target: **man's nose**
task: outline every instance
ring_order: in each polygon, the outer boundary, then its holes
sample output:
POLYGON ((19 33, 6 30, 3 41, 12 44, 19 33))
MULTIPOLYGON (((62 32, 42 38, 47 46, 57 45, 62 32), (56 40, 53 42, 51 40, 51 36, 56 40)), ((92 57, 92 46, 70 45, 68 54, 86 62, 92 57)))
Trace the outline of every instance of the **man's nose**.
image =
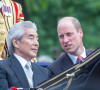
POLYGON ((34 40, 33 44, 36 45, 40 44, 39 43, 38 40, 34 40))
POLYGON ((67 36, 64 36, 64 43, 67 43, 69 41, 67 36))

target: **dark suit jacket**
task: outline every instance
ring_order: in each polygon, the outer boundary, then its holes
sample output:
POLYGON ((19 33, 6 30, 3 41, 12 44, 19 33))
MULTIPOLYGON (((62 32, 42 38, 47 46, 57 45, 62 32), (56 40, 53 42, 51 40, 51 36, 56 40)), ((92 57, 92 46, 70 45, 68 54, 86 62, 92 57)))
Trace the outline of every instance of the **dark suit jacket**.
POLYGON ((88 76, 88 77, 82 89, 83 90, 100 90, 100 55, 99 57, 96 64, 95 64, 93 68, 88 76))
MULTIPOLYGON (((25 88, 29 88, 29 84, 27 78, 23 69, 21 65, 17 59, 16 60, 15 56, 11 55, 13 56, 10 56, 10 58, 0 61, 0 90, 6 90, 11 87, 14 86, 17 88, 21 87, 25 88)), ((50 75, 50 74, 49 70, 46 69, 33 63, 32 62, 33 77, 34 87, 35 87, 42 82, 48 79, 50 75)))
MULTIPOLYGON (((74 64, 70 58, 67 53, 63 53, 65 54, 63 55, 58 58, 51 64, 47 67, 52 73, 54 75, 56 75, 64 71, 70 67, 74 65, 74 64)), ((93 50, 86 50, 86 55, 88 56, 92 51, 93 50)))
MULTIPOLYGON (((100 56, 98 57, 96 58, 98 59, 94 58, 97 60, 91 60, 93 61, 89 62, 90 63, 86 65, 81 69, 83 69, 80 75, 79 73, 78 76, 75 76, 72 81, 70 86, 69 86, 68 90, 100 90, 100 56)), ((64 82, 60 84, 50 88, 50 89, 55 90, 64 90, 62 89, 66 90, 64 89, 68 83, 68 81, 67 81, 65 82, 64 82)))

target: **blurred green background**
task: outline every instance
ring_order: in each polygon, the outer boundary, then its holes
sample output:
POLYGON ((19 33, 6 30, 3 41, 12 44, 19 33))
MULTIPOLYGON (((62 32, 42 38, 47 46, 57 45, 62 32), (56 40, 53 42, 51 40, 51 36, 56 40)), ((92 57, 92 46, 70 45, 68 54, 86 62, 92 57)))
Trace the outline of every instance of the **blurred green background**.
POLYGON ((80 21, 84 35, 83 39, 84 45, 87 48, 95 49, 99 47, 100 45, 100 38, 99 40, 100 32, 100 0, 19 0, 16 1, 22 4, 23 12, 25 16, 25 20, 30 20, 36 23, 38 29, 39 39, 40 46, 39 49, 38 56, 45 54, 50 56, 55 59, 56 58, 58 57, 63 50, 62 49, 60 45, 57 33, 57 21, 62 17, 67 16, 71 16, 75 17, 80 21))

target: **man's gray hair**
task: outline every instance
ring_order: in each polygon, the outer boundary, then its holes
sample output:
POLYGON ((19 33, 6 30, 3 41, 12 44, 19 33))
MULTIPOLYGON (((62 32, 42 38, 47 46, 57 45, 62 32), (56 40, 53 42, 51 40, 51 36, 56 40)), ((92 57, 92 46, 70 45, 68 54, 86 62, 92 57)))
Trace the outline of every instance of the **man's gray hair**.
POLYGON ((8 46, 8 50, 10 55, 12 55, 14 51, 14 45, 13 47, 12 39, 15 38, 19 40, 21 40, 22 36, 24 35, 25 29, 30 28, 35 29, 33 30, 37 31, 37 28, 34 22, 33 24, 31 21, 25 21, 23 22, 19 22, 13 25, 9 31, 8 34, 7 38, 8 46))

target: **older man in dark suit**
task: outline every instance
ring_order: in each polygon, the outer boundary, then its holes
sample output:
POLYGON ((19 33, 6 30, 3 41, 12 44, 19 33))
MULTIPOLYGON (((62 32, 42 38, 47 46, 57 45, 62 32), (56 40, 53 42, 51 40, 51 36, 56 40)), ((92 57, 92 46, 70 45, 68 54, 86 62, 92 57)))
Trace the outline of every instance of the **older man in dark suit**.
POLYGON ((7 90, 9 88, 14 86, 14 87, 18 88, 22 87, 23 88, 31 88, 35 87, 40 83, 48 79, 50 75, 50 74, 49 70, 46 69, 31 62, 31 59, 37 56, 38 48, 39 47, 38 38, 37 29, 35 23, 33 23, 29 21, 23 21, 25 22, 20 22, 15 24, 10 30, 8 34, 8 48, 10 55, 10 57, 4 60, 1 60, 0 63, 0 90, 7 90))

